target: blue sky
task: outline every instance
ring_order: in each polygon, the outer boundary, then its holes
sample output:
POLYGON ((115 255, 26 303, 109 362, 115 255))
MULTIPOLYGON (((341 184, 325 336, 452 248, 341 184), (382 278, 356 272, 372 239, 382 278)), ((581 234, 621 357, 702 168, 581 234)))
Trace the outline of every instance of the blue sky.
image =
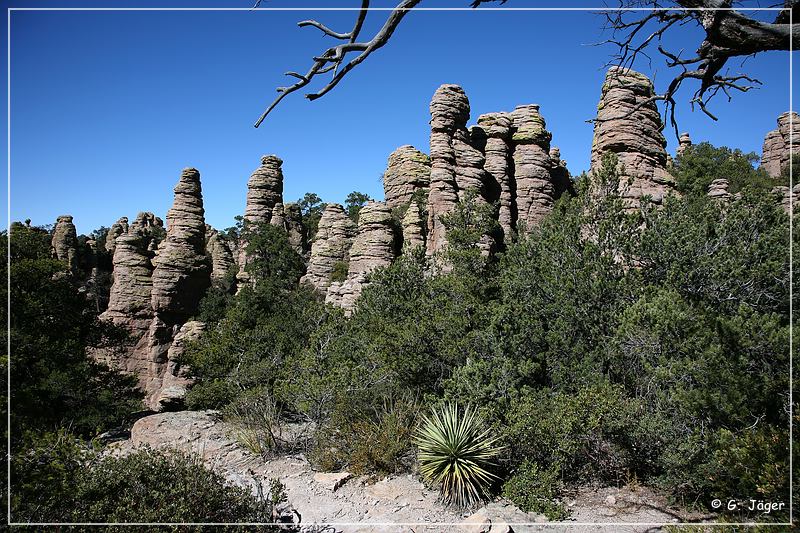
MULTIPOLYGON (((146 210, 164 217, 172 201, 172 190, 183 166, 195 166, 202 174, 207 223, 224 229, 244 210, 247 179, 263 154, 277 154, 284 160, 285 200, 291 202, 311 190, 327 201, 340 202, 354 189, 382 199, 380 176, 393 149, 407 143, 428 151, 428 102, 440 83, 460 83, 470 97, 473 122, 480 113, 511 109, 520 104, 539 103, 554 140, 573 174, 588 168, 593 119, 605 68, 613 48, 590 45, 607 37, 600 31, 602 20, 592 12, 424 11, 410 13, 388 45, 372 55, 327 96, 311 103, 298 94, 288 96, 257 130, 251 125, 275 95, 275 87, 286 83, 285 70, 306 71, 312 58, 334 42, 311 28, 298 28, 295 22, 314 17, 343 32, 350 29, 355 12, 244 11, 14 11, 11 15, 11 219, 51 225, 59 214, 73 214, 80 234, 146 210)), ((689 108, 688 97, 695 87, 685 87, 678 114, 680 124, 695 140, 760 152, 764 134, 775 127, 776 116, 789 108, 788 52, 771 52, 748 59, 743 69, 765 82, 763 88, 736 96, 730 104, 722 96, 713 103, 718 123, 689 108)), ((104 6, 251 7, 252 1, 123 2, 43 2, 6 0, 5 7, 66 6, 100 7, 104 6)), ((697 29, 688 28, 665 42, 665 46, 691 53, 701 41, 697 29)), ((672 74, 656 56, 638 65, 662 90, 672 74)), ((422 6, 467 7, 468 0, 427 0, 422 6)), ((363 33, 367 35, 382 23, 387 13, 372 12, 363 33)), ((297 2, 268 0, 265 7, 292 7, 297 2)), ((512 0, 508 7, 558 4, 512 0)), ((358 0, 341 0, 327 5, 357 7, 358 0)), ((575 2, 569 6, 598 6, 601 2, 575 2)), ((674 151, 675 140, 668 132, 669 150, 674 151)), ((742 70, 738 61, 729 63, 732 71, 742 70)))

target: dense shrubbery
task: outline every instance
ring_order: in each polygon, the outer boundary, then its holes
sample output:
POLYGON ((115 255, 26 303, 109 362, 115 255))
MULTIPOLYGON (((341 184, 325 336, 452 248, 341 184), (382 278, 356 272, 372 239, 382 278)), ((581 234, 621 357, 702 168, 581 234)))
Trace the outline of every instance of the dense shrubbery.
POLYGON ((158 452, 145 448, 121 457, 105 455, 63 431, 44 435, 14 456, 12 463, 12 505, 14 520, 22 522, 135 522, 177 523, 186 522, 272 522, 273 498, 255 499, 247 489, 231 485, 220 475, 204 467, 198 458, 176 451, 158 452))
POLYGON ((310 456, 321 467, 381 473, 409 470, 414 426, 423 410, 446 400, 478 407, 507 448, 501 459, 505 495, 525 509, 565 516, 557 498, 563 488, 590 480, 613 484, 635 479, 663 487, 682 502, 706 508, 714 496, 746 497, 751 495, 787 501, 788 279, 788 219, 766 190, 775 183, 751 167, 749 156, 701 143, 677 161, 676 172, 685 197, 668 199, 658 210, 644 202, 638 210, 624 209, 613 160, 592 179, 578 182, 578 197, 562 200, 550 216, 490 259, 480 252, 492 244, 482 236, 495 232, 491 207, 466 200, 444 219, 450 242, 429 276, 431 264, 421 251, 407 253, 388 268, 373 272, 352 317, 325 306, 307 289, 285 287, 278 291, 258 282, 235 299, 217 328, 191 349, 188 359, 201 381, 190 394, 197 406, 224 406, 257 388, 284 413, 314 422, 317 429, 310 456), (715 177, 727 177, 740 196, 727 205, 712 203, 704 191, 715 177))
MULTIPOLYGON (((271 521, 272 503, 256 501, 247 491, 231 487, 218 475, 204 468, 197 460, 179 454, 142 451, 123 458, 108 457, 89 440, 100 433, 124 427, 143 407, 135 380, 87 357, 87 349, 98 346, 111 347, 125 338, 121 332, 97 320, 97 306, 79 290, 80 276, 68 275, 66 265, 50 258, 50 233, 45 229, 14 223, 10 232, 11 368, 11 520, 18 522, 214 522, 271 521)), ((1 372, 5 389, 6 363, 4 358, 1 372)), ((4 248, 9 236, 0 236, 4 248)), ((8 273, 3 262, 2 278, 8 273)), ((7 435, 1 439, 5 448, 7 435)))

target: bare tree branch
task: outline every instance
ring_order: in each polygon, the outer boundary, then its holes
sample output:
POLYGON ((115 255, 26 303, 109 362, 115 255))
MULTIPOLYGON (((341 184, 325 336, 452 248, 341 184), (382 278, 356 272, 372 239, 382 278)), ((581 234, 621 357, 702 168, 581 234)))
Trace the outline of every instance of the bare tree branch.
POLYGON ((322 31, 325 35, 348 42, 326 49, 321 55, 312 58, 313 64, 305 74, 290 71, 285 74, 300 80, 292 85, 277 88, 279 94, 254 124, 257 129, 266 117, 286 95, 297 91, 308 85, 316 75, 332 71, 333 75, 327 84, 316 92, 305 94, 306 98, 313 101, 328 93, 353 69, 378 49, 387 43, 406 14, 422 0, 402 0, 392 11, 383 26, 369 41, 357 42, 369 9, 370 0, 362 0, 362 4, 352 30, 347 33, 339 33, 314 20, 301 21, 298 26, 303 27, 310 26, 322 31), (347 62, 346 56, 352 52, 361 52, 347 62))
MULTIPOLYGON (((734 0, 619 0, 619 8, 611 8, 598 13, 605 18, 604 29, 611 31, 611 38, 601 43, 616 46, 617 50, 609 63, 626 69, 632 68, 642 56, 652 62, 648 50, 654 46, 664 59, 667 67, 681 70, 669 83, 665 91, 638 105, 631 113, 642 106, 660 100, 665 102, 664 123, 668 120, 678 137, 678 129, 675 117, 676 95, 686 80, 696 80, 699 84, 689 102, 715 121, 717 119, 708 107, 710 101, 721 92, 730 100, 733 92, 747 92, 762 83, 744 74, 720 74, 730 58, 751 56, 766 51, 800 49, 800 23, 790 26, 790 11, 800 22, 800 0, 786 0, 774 6, 783 8, 771 23, 748 16, 733 9, 734 0), (692 57, 683 57, 683 50, 672 52, 662 47, 662 39, 671 29, 693 23, 705 30, 705 36, 692 57), (632 7, 652 9, 645 13, 620 9, 632 7)), ((346 75, 374 52, 386 44, 407 13, 422 0, 400 0, 380 30, 369 40, 357 41, 369 11, 370 0, 362 0, 352 31, 344 33, 338 32, 315 20, 304 20, 297 24, 301 27, 314 27, 326 36, 345 42, 327 49, 312 59, 313 63, 305 74, 289 70, 286 75, 297 80, 295 84, 277 88, 279 94, 254 124, 256 128, 286 95, 297 91, 310 84, 316 75, 332 72, 329 82, 319 90, 305 95, 308 100, 318 99, 337 86, 346 75), (350 53, 358 54, 348 59, 350 53)), ((507 0, 471 0, 472 8, 494 1, 504 4, 507 0)), ((254 8, 260 7, 261 0, 256 0, 254 8)))

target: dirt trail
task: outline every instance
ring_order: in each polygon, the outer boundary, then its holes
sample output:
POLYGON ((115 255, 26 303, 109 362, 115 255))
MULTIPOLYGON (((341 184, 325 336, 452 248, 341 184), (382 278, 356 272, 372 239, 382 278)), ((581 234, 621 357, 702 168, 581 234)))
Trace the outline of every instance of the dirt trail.
POLYGON ((333 481, 314 471, 302 456, 283 457, 267 461, 241 447, 230 437, 228 428, 210 412, 183 411, 149 416, 138 421, 131 432, 131 439, 114 444, 118 453, 124 453, 145 444, 155 448, 173 447, 201 455, 206 464, 234 483, 256 490, 257 484, 263 480, 265 491, 271 478, 279 478, 285 486, 289 502, 299 514, 305 531, 345 532, 416 531, 492 533, 503 532, 564 531, 572 533, 603 532, 635 533, 660 530, 655 524, 673 523, 685 518, 678 513, 670 510, 650 490, 623 488, 583 489, 567 502, 572 513, 568 522, 548 523, 545 516, 523 512, 505 500, 500 499, 485 506, 475 515, 476 524, 464 525, 467 514, 458 514, 438 503, 436 493, 427 489, 413 476, 397 476, 371 483, 364 477, 354 477, 345 481, 334 491, 333 481), (602 521, 606 526, 586 525, 602 521), (491 523, 479 524, 488 517, 491 523))

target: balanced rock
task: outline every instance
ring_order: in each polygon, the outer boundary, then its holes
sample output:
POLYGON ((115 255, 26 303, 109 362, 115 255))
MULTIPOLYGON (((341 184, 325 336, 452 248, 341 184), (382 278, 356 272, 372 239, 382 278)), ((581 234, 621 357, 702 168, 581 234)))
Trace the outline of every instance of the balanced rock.
POLYGON ((625 170, 620 179, 623 197, 629 207, 635 207, 642 196, 649 196, 654 203, 661 204, 665 196, 674 190, 674 181, 666 170, 667 160, 666 141, 662 133, 662 121, 653 97, 655 93, 653 85, 647 76, 629 69, 612 66, 606 74, 594 127, 594 135, 591 156, 591 170, 599 169, 606 154, 613 153, 618 156, 620 168, 625 170))
POLYGON ((349 262, 349 253, 353 238, 356 232, 356 225, 347 215, 343 207, 339 204, 327 204, 318 223, 318 230, 311 248, 311 252, 306 274, 301 278, 301 282, 307 282, 321 292, 325 294, 331 283, 331 276, 339 264, 349 262))
POLYGON ((167 215, 167 232, 163 247, 154 261, 153 286, 151 302, 154 311, 163 315, 169 315, 175 320, 180 321, 186 319, 196 311, 199 302, 210 282, 210 265, 205 254, 205 226, 200 174, 196 169, 188 168, 183 170, 179 181, 174 190, 175 194, 174 203, 167 215))
POLYGON ((428 188, 430 183, 431 161, 429 156, 409 145, 405 145, 398 148, 389 156, 387 168, 383 175, 384 194, 386 204, 391 208, 407 205, 411 200, 413 194, 418 190, 428 188))
POLYGON ((546 125, 537 104, 517 106, 511 114, 514 128, 512 139, 514 144, 513 155, 516 192, 517 225, 529 228, 539 223, 545 216, 551 212, 557 198, 557 194, 550 172, 555 167, 549 155, 551 135, 546 129, 546 125))
POLYGON ((800 154, 800 116, 793 112, 785 112, 778 117, 778 128, 769 132, 765 138, 762 153, 761 167, 772 177, 778 177, 788 166, 790 159, 790 153, 800 154), (794 146, 790 145, 794 141, 794 146))
POLYGON ((58 216, 51 240, 52 255, 58 260, 64 262, 67 266, 70 272, 76 273, 78 269, 78 245, 76 229, 73 223, 73 217, 69 215, 58 216))

